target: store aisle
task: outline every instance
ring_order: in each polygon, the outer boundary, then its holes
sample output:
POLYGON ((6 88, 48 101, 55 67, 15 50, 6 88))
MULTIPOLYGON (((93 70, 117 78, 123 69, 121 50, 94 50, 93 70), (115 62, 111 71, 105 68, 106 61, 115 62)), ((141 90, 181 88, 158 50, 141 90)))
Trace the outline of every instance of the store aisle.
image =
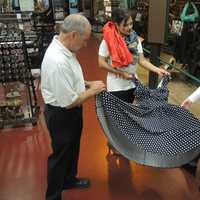
MULTIPOLYGON (((200 200, 200 196, 194 178, 184 170, 176 169, 158 169, 149 167, 141 166, 129 161, 121 156, 108 155, 108 150, 106 144, 106 139, 99 125, 95 112, 95 106, 94 99, 90 99, 84 106, 84 126, 81 147, 79 171, 79 175, 83 177, 89 177, 92 183, 91 188, 84 190, 69 190, 63 192, 63 200, 200 200)), ((24 128, 4 129, 0 131, 0 200, 44 200, 44 196, 46 188, 46 159, 51 150, 49 137, 45 126, 42 113, 38 125, 34 127, 28 126, 24 128)), ((105 72, 97 68, 97 41, 93 37, 86 48, 82 49, 78 56, 83 67, 86 80, 94 80, 101 79, 105 81, 105 72)))

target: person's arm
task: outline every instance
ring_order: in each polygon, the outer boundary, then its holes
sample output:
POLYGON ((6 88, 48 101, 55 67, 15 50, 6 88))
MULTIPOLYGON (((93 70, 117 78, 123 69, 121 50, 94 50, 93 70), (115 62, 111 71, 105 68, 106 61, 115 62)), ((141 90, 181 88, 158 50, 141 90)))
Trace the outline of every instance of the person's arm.
MULTIPOLYGON (((49 85, 56 101, 61 107, 69 108, 73 108, 74 107, 79 106, 91 97, 99 93, 104 90, 105 90, 105 84, 101 81, 84 82, 82 73, 78 69, 77 71, 73 71, 71 65, 67 66, 67 64, 62 62, 58 63, 54 63, 57 64, 57 68, 50 73, 48 79, 45 80, 49 82, 49 85), (76 85, 80 87, 78 91, 75 89, 76 85), (78 83, 75 82, 78 81, 78 83)), ((46 83, 46 85, 43 89, 44 91, 48 90, 48 83, 46 83)), ((43 77, 46 74, 42 74, 43 77)))
POLYGON ((154 72, 161 76, 166 75, 170 75, 168 74, 170 73, 165 70, 161 68, 159 68, 155 66, 144 57, 143 53, 140 53, 139 56, 139 64, 143 67, 150 71, 154 72))
POLYGON ((114 74, 118 77, 124 78, 126 79, 130 79, 132 78, 132 74, 128 73, 123 71, 118 68, 115 68, 109 64, 108 59, 110 56, 110 54, 106 43, 103 39, 99 47, 99 54, 98 61, 99 67, 107 71, 108 72, 110 72, 114 74))
POLYGON ((108 72, 114 73, 116 76, 121 78, 128 79, 132 79, 132 74, 129 73, 121 70, 117 68, 113 68, 109 63, 108 65, 107 58, 99 55, 98 61, 99 65, 99 67, 107 71, 108 72))
POLYGON ((187 98, 182 102, 181 106, 186 109, 188 109, 192 104, 200 99, 200 87, 198 88, 187 98))
POLYGON ((88 82, 90 81, 85 81, 86 88, 89 88, 86 91, 81 93, 78 97, 71 105, 67 106, 67 110, 68 109, 79 106, 82 104, 87 100, 92 97, 98 94, 106 89, 105 86, 105 84, 101 81, 94 81, 88 82))

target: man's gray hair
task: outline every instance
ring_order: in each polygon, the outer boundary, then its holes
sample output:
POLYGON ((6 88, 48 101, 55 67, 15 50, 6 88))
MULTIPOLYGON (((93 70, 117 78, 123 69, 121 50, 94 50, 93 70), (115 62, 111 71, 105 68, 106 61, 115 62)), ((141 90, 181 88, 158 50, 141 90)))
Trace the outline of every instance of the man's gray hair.
POLYGON ((60 31, 64 33, 73 32, 71 31, 76 31, 82 34, 83 33, 87 30, 85 29, 91 26, 90 23, 86 17, 81 14, 72 14, 70 15, 65 18, 63 23, 60 28, 60 31))

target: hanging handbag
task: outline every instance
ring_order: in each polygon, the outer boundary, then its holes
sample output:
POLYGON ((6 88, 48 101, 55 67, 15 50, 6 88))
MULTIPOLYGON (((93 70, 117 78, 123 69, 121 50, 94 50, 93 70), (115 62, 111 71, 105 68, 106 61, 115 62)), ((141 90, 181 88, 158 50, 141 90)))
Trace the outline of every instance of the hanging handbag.
POLYGON ((199 13, 197 8, 193 2, 187 2, 185 5, 180 17, 181 19, 181 21, 186 22, 195 22, 199 17, 199 13))

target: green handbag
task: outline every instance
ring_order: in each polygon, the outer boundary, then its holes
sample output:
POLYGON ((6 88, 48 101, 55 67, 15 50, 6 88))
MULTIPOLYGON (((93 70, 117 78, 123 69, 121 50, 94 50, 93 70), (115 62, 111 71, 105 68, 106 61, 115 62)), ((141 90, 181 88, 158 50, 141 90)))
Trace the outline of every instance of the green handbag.
POLYGON ((197 20, 199 17, 199 13, 197 8, 193 2, 187 2, 185 5, 180 17, 181 19, 181 21, 186 22, 193 22, 197 21, 197 20))

